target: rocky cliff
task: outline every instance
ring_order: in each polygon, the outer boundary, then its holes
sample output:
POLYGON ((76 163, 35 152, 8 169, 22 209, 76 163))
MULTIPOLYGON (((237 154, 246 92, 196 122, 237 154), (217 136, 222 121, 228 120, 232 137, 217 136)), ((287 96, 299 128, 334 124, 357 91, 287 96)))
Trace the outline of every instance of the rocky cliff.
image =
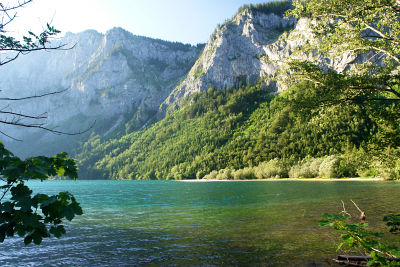
MULTIPOLYGON (((79 130, 88 126, 91 120, 105 120, 123 115, 137 118, 139 126, 145 122, 186 75, 198 57, 202 46, 193 46, 136 36, 120 28, 113 28, 104 35, 92 30, 76 34, 68 33, 60 40, 54 41, 52 45, 63 44, 71 48, 66 50, 37 52, 22 56, 12 63, 0 68, 0 80, 1 96, 6 97, 20 97, 40 94, 67 89, 64 93, 23 102, 14 102, 6 109, 13 112, 21 112, 32 115, 48 112, 48 118, 44 122, 50 127, 60 126, 56 129, 67 131, 79 130)), ((12 127, 6 131, 15 137, 21 137, 26 133, 12 127)))
MULTIPOLYGON (((273 93, 279 93, 286 89, 285 85, 281 82, 284 74, 278 71, 287 66, 286 62, 290 56, 305 60, 312 60, 310 55, 301 50, 304 42, 312 42, 316 41, 309 26, 309 21, 305 19, 297 20, 293 18, 286 18, 282 9, 290 6, 290 1, 262 4, 266 7, 274 6, 278 13, 272 8, 266 9, 250 7, 242 8, 233 18, 217 28, 211 36, 202 53, 183 82, 180 83, 168 97, 161 107, 162 111, 173 110, 181 104, 183 99, 195 93, 213 87, 218 89, 236 86, 240 84, 253 84, 259 81, 273 93), (281 75, 277 80, 277 75, 281 75)), ((352 55, 344 55, 340 60, 327 60, 336 70, 341 71, 358 62, 352 55)))
POLYGON ((296 44, 289 44, 287 40, 287 32, 296 26, 296 20, 292 19, 287 19, 274 13, 266 13, 249 9, 245 9, 236 14, 233 18, 217 28, 206 45, 200 57, 193 66, 185 80, 173 91, 166 101, 164 106, 170 105, 183 97, 187 97, 195 92, 206 90, 211 87, 222 88, 231 87, 240 84, 253 83, 265 77, 275 75, 279 67, 279 60, 287 56, 290 52, 290 46, 296 44), (272 63, 270 59, 275 60, 272 63))

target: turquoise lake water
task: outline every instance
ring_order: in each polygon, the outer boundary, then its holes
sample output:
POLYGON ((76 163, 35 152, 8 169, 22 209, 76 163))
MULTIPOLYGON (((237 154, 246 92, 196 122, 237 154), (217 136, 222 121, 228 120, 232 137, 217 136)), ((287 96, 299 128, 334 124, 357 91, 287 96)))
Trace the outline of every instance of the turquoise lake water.
POLYGON ((0 245, 0 266, 326 266, 331 264, 330 259, 335 256, 336 235, 332 231, 317 226, 322 213, 336 213, 342 210, 341 200, 346 201, 348 210, 357 211, 351 205, 350 199, 354 200, 366 213, 371 225, 378 229, 383 227, 382 217, 391 212, 400 213, 400 183, 387 182, 275 181, 225 182, 133 181, 48 181, 28 183, 37 192, 56 193, 60 191, 68 191, 74 194, 84 209, 84 214, 67 224, 67 235, 60 239, 53 238, 45 241, 40 246, 30 245, 25 247, 21 239, 13 238, 0 245))

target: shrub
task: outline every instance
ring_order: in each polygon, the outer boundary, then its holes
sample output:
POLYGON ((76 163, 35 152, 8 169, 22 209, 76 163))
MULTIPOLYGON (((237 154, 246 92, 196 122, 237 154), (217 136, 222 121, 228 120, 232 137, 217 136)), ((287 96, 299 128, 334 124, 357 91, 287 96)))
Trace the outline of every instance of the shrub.
POLYGON ((276 158, 269 161, 260 163, 257 167, 254 168, 254 173, 256 178, 260 179, 275 178, 280 178, 289 177, 287 164, 286 164, 281 160, 277 158, 276 158))
POLYGON ((319 169, 323 159, 319 158, 310 158, 304 160, 297 164, 293 166, 292 167, 289 172, 289 177, 292 178, 315 178, 319 176, 319 169))
POLYGON ((207 179, 212 180, 216 179, 216 178, 218 174, 218 172, 214 170, 215 171, 210 172, 209 174, 204 176, 203 179, 207 179))
POLYGON ((325 157, 321 163, 319 167, 319 177, 326 178, 339 178, 338 173, 339 163, 340 161, 338 157, 334 155, 330 155, 332 156, 325 157))

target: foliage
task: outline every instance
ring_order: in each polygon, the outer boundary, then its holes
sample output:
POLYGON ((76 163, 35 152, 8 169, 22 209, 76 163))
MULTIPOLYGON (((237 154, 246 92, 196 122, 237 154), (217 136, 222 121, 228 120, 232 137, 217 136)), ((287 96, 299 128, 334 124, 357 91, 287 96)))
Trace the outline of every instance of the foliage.
POLYGON ((45 194, 36 194, 32 196, 32 191, 25 183, 30 180, 42 180, 46 179, 50 176, 64 175, 73 179, 77 179, 77 168, 74 160, 67 158, 66 153, 61 153, 53 157, 34 157, 23 160, 15 156, 0 143, 0 174, 1 180, 5 183, 1 186, 2 194, 0 201, 0 242, 3 242, 6 237, 17 235, 24 238, 24 243, 29 245, 32 241, 36 244, 40 244, 42 239, 51 236, 60 237, 66 232, 62 223, 63 219, 71 220, 77 215, 82 215, 82 210, 79 204, 73 196, 67 192, 62 192, 57 195, 49 196, 45 194))
MULTIPOLYGON (((36 194, 32 196, 32 191, 25 183, 30 180, 44 180, 52 176, 65 176, 75 179, 77 178, 77 167, 75 161, 68 158, 66 153, 61 153, 53 157, 31 157, 23 160, 13 155, 0 141, 0 178, 2 182, 0 188, 1 192, 0 203, 0 242, 4 241, 6 237, 11 237, 16 234, 24 239, 26 245, 31 243, 40 244, 43 238, 54 236, 59 238, 67 232, 62 224, 64 219, 71 220, 77 215, 82 215, 82 209, 74 197, 69 192, 62 192, 57 195, 51 196, 44 194, 36 194)), ((0 3, 0 14, 1 18, 0 29, 0 51, 2 55, 0 62, 0 66, 10 63, 21 55, 40 50, 54 50, 61 49, 65 45, 53 46, 48 44, 52 37, 61 32, 48 24, 39 35, 29 31, 27 36, 23 36, 23 42, 8 35, 5 27, 16 18, 16 10, 31 2, 31 0, 16 1, 13 5, 0 3)), ((42 129, 55 133, 63 133, 56 130, 45 127, 41 120, 46 118, 43 114, 39 115, 18 113, 8 110, 9 104, 0 111, 2 115, 1 124, 42 129)), ((4 101, 14 101, 31 99, 53 94, 60 92, 51 92, 46 94, 15 98, 0 98, 4 101)), ((13 139, 14 138, 1 131, 0 133, 13 139)))
POLYGON ((216 180, 229 180, 258 179, 281 178, 288 178, 288 164, 277 158, 276 158, 269 161, 263 162, 258 165, 259 166, 253 167, 248 167, 241 169, 236 170, 230 169, 222 169, 218 171, 215 170, 201 178, 211 180, 215 179, 216 180))
POLYGON ((384 217, 384 221, 389 228, 390 226, 390 232, 393 233, 400 233, 400 214, 394 215, 393 214, 384 217))
POLYGON ((344 105, 349 104, 362 105, 373 119, 389 134, 398 136, 397 127, 391 127, 395 124, 399 125, 398 116, 394 115, 393 111, 397 112, 400 99, 399 83, 400 43, 400 7, 397 0, 369 0, 365 1, 349 0, 343 1, 317 0, 303 1, 299 0, 294 2, 295 9, 287 11, 289 15, 313 20, 309 23, 314 35, 314 41, 309 42, 301 49, 314 58, 308 61, 304 61, 293 59, 290 64, 292 74, 288 80, 289 84, 307 83, 309 100, 308 108, 311 102, 317 109, 324 105, 344 105), (344 69, 334 68, 333 62, 347 61, 358 63, 344 69))
MULTIPOLYGON (((299 99, 307 89, 299 86, 277 96, 273 96, 259 85, 220 90, 212 89, 193 95, 181 109, 143 130, 126 134, 122 138, 109 140, 95 135, 82 146, 82 150, 78 155, 81 177, 93 179, 188 179, 201 178, 215 170, 220 177, 226 177, 228 173, 220 174, 219 170, 239 170, 244 168, 259 168, 249 173, 249 169, 242 174, 254 178, 263 178, 288 177, 289 170, 296 164, 304 164, 309 160, 334 155, 336 163, 329 167, 328 161, 324 164, 326 173, 335 166, 339 166, 337 172, 331 172, 323 177, 384 176, 384 166, 393 166, 398 150, 392 149, 382 157, 372 157, 378 132, 376 123, 366 116, 363 107, 349 105, 345 107, 326 107, 315 111, 305 110, 300 111, 287 103, 299 99), (385 159, 394 158, 391 164, 385 159)), ((320 175, 318 166, 315 176, 320 175)))
POLYGON ((203 179, 232 180, 230 179, 258 179, 281 178, 334 178, 357 177, 379 177, 387 179, 393 179, 400 176, 393 176, 393 167, 387 162, 382 162, 379 158, 375 158, 361 149, 359 150, 353 149, 342 154, 314 158, 308 156, 303 159, 298 161, 285 159, 276 158, 271 160, 262 162, 258 165, 253 167, 247 167, 243 169, 221 169, 218 171, 215 170, 204 176, 203 179))
POLYGON ((286 12, 290 9, 293 8, 291 1, 285 0, 281 1, 275 1, 257 4, 244 5, 239 9, 239 13, 243 11, 248 9, 252 11, 259 12, 261 12, 267 14, 273 13, 281 17, 283 17, 285 13, 286 12))
POLYGON ((303 95, 294 99, 291 104, 300 110, 318 110, 341 106, 341 107, 354 106, 371 119, 378 128, 374 138, 376 156, 383 160, 375 159, 373 168, 378 169, 388 178, 399 178, 398 156, 387 160, 382 150, 400 147, 399 115, 400 93, 399 89, 400 51, 400 6, 398 1, 392 0, 343 1, 317 0, 301 1, 294 1, 294 9, 288 11, 286 15, 309 19, 309 25, 314 35, 310 41, 308 36, 304 46, 300 48, 300 53, 307 53, 310 59, 306 60, 299 60, 295 53, 293 59, 289 62, 290 74, 287 78, 287 85, 296 88, 303 87, 303 95), (347 63, 351 64, 344 68, 335 67, 335 62, 347 63), (385 169, 386 161, 390 167, 385 169))
MULTIPOLYGON (((295 103, 300 109, 313 110, 323 109, 329 106, 339 106, 346 107, 350 105, 364 110, 366 115, 375 123, 378 129, 371 143, 374 148, 370 149, 370 157, 374 159, 369 170, 380 171, 386 178, 399 178, 398 149, 393 154, 392 147, 399 148, 399 110, 400 92, 399 88, 400 52, 400 5, 398 0, 341 0, 337 1, 325 0, 295 0, 294 4, 295 8, 288 11, 288 15, 308 19, 315 39, 307 43, 302 49, 311 56, 313 60, 305 61, 294 59, 289 63, 291 74, 288 80, 288 85, 307 87, 306 94, 295 103), (335 68, 333 62, 345 61, 358 63, 343 69, 335 68), (384 150, 388 152, 386 158, 382 152, 375 153, 384 150)), ((357 223, 350 221, 351 216, 344 210, 340 215, 325 215, 320 224, 341 232, 342 242, 337 249, 345 245, 351 248, 359 248, 372 257, 368 264, 388 266, 399 265, 400 249, 388 246, 381 242, 382 234, 369 231, 365 222, 357 223)), ((399 219, 398 215, 389 215, 384 218, 393 233, 398 231, 399 219)))
MULTIPOLYGON (((372 259, 368 263, 368 265, 393 266, 398 266, 399 263, 397 259, 400 258, 400 251, 397 247, 385 245, 381 240, 385 236, 381 233, 373 232, 367 229, 369 223, 363 222, 358 223, 351 221, 351 215, 342 213, 333 215, 325 214, 323 215, 323 219, 319 222, 320 226, 328 226, 341 233, 340 238, 341 236, 342 241, 338 246, 338 250, 346 246, 351 249, 356 249, 354 248, 362 249, 366 254, 371 255, 372 259)), ((399 222, 398 218, 396 216, 397 222, 399 222)))

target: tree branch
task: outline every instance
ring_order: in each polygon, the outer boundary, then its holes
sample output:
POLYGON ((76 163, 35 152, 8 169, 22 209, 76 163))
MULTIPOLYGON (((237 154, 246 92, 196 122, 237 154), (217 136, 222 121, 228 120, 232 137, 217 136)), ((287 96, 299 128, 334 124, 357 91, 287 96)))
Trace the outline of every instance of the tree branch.
POLYGON ((11 52, 16 52, 27 53, 44 50, 55 50, 64 51, 73 49, 76 45, 75 43, 72 47, 67 48, 63 48, 67 45, 66 44, 62 44, 55 47, 48 47, 44 46, 40 47, 24 48, 6 48, 0 47, 0 51, 6 52, 10 51, 11 52))
POLYGON ((17 59, 22 52, 18 52, 14 57, 10 58, 6 57, 6 60, 5 61, 1 61, 0 59, 0 66, 4 65, 8 63, 17 59))
POLYGON ((39 98, 51 95, 59 94, 64 92, 68 90, 69 88, 58 91, 56 91, 48 93, 47 93, 40 95, 35 95, 26 97, 18 98, 0 98, 0 101, 18 101, 31 99, 35 98, 39 98))
POLYGON ((92 129, 96 122, 96 121, 93 122, 91 126, 86 129, 85 130, 72 133, 71 133, 60 131, 46 127, 42 126, 45 124, 28 124, 19 122, 19 119, 18 121, 14 121, 0 120, 0 123, 21 127, 29 128, 33 128, 40 129, 56 134, 60 135, 64 135, 73 136, 82 134, 87 132, 91 129, 92 129))
POLYGON ((20 113, 16 113, 9 111, 0 111, 0 114, 3 114, 12 115, 24 118, 39 120, 40 119, 45 119, 48 117, 43 115, 47 115, 47 113, 47 112, 41 114, 36 116, 33 116, 20 113))
POLYGON ((1 62, 1 59, 0 62, 0 66, 4 65, 11 62, 12 61, 16 60, 21 54, 27 54, 31 52, 40 51, 47 51, 52 50, 65 51, 73 49, 76 45, 75 43, 72 47, 65 48, 67 44, 63 44, 55 47, 46 47, 46 46, 34 48, 0 48, 0 51, 9 52, 17 52, 15 56, 11 58, 6 59, 6 61, 1 62))
POLYGON ((2 131, 0 131, 0 135, 1 134, 15 141, 22 142, 22 140, 20 139, 18 139, 7 134, 2 131))
POLYGON ((6 12, 17 9, 33 1, 34 0, 27 0, 20 3, 17 5, 10 7, 5 7, 1 2, 0 5, 0 12, 6 12))
POLYGON ((387 35, 380 31, 376 28, 365 22, 365 20, 361 19, 362 23, 364 23, 367 29, 369 29, 374 32, 378 34, 382 38, 393 42, 399 45, 400 43, 400 41, 396 40, 391 37, 387 36, 387 35))

